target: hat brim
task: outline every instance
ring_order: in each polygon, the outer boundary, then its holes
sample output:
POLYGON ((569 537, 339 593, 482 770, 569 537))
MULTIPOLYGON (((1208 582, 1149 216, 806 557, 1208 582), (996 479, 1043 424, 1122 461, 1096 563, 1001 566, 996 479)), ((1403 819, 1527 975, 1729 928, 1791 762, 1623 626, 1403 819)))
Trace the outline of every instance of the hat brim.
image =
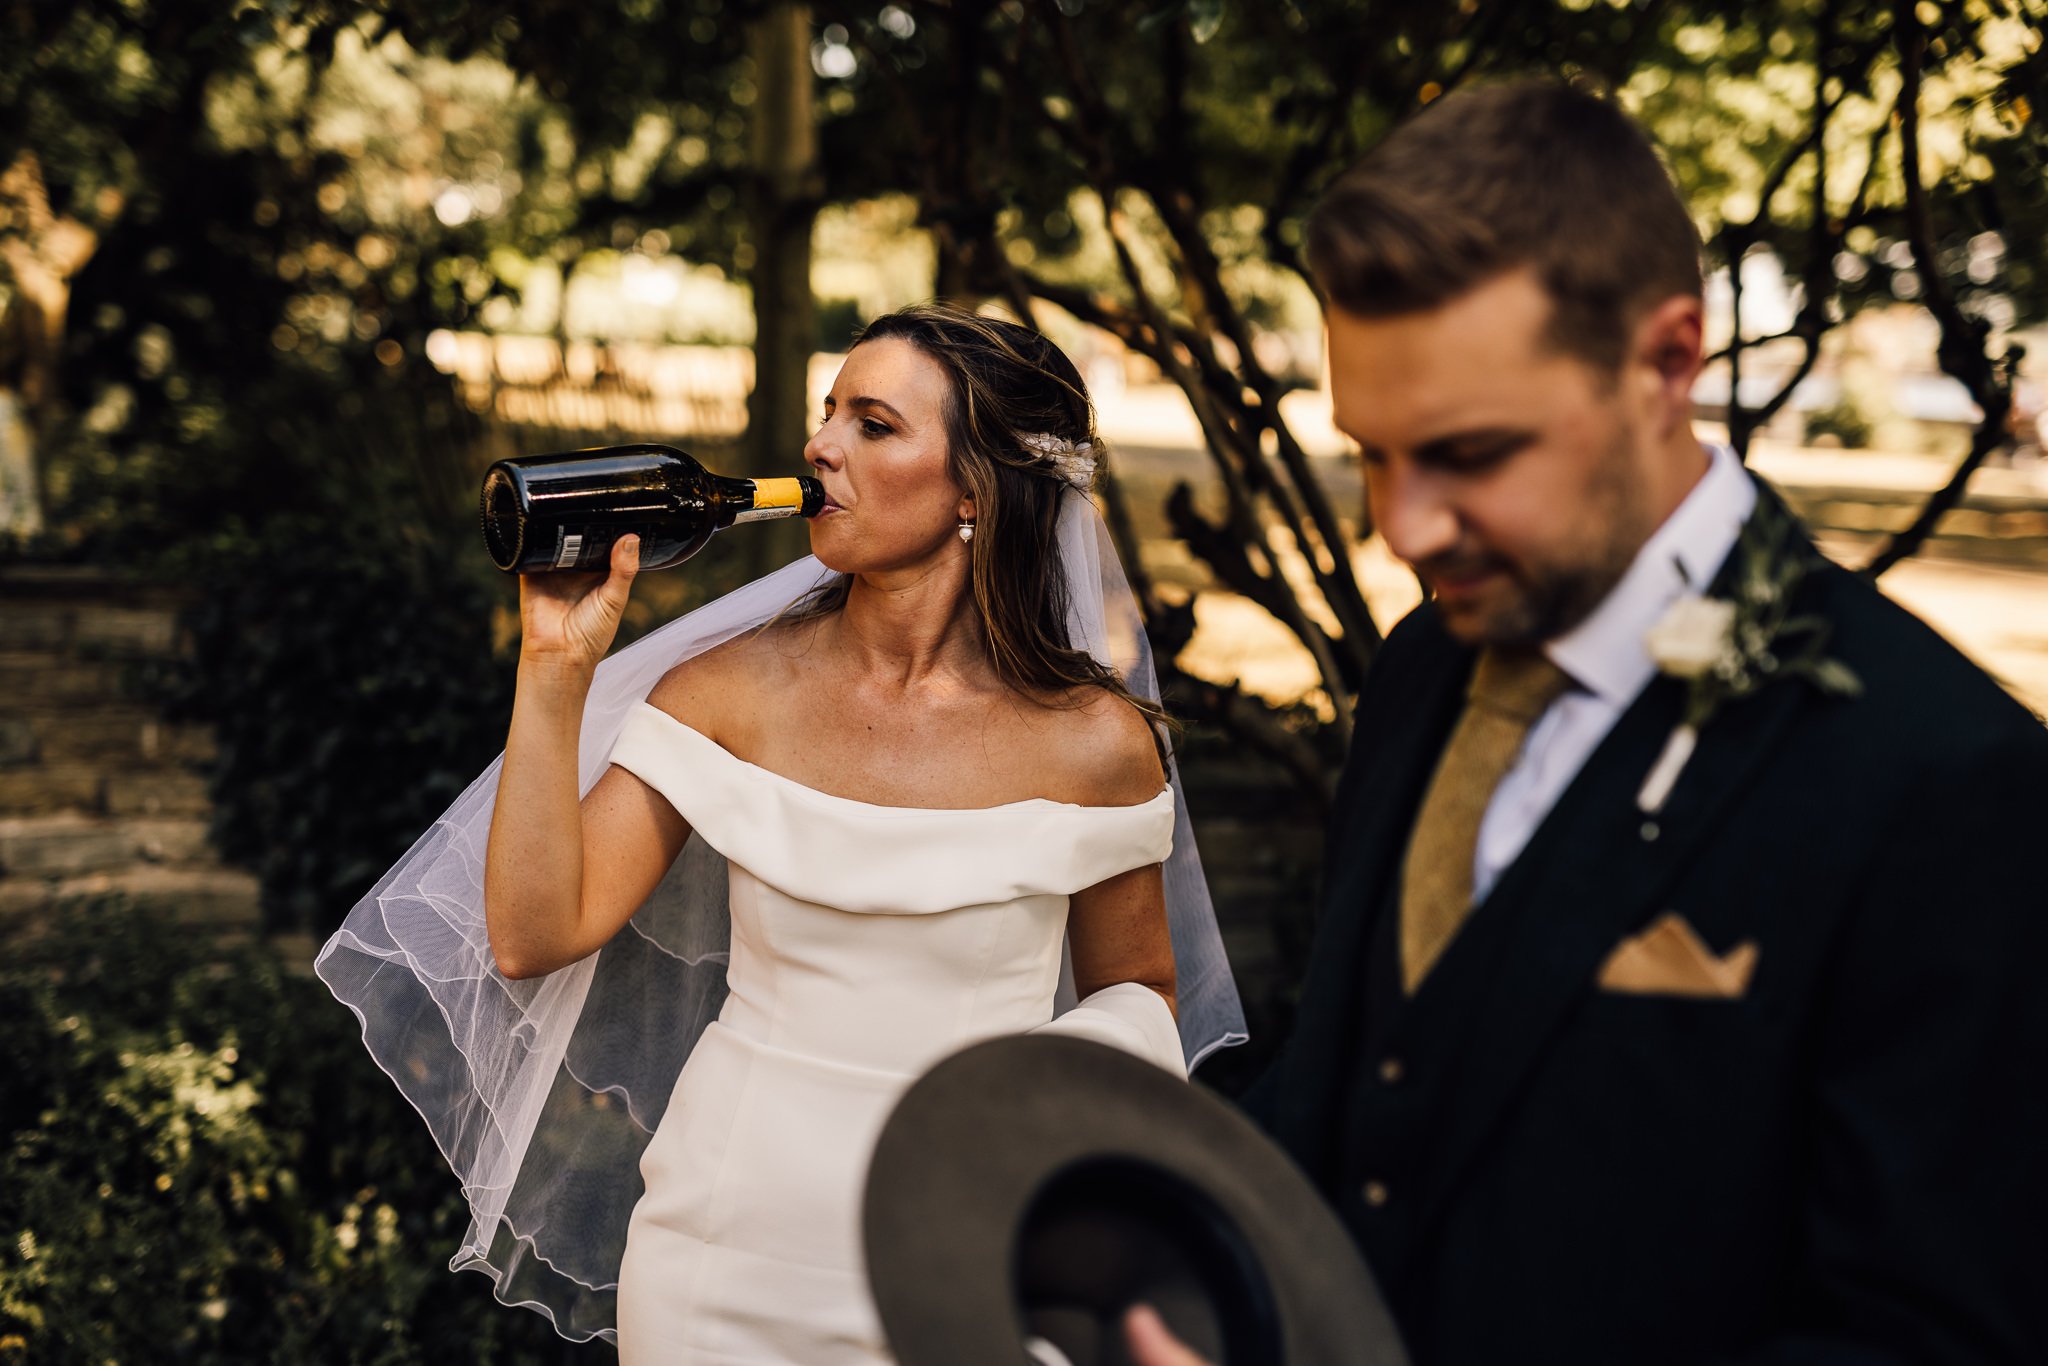
POLYGON ((1041 1035, 1007 1037, 971 1046, 938 1064, 906 1092, 882 1130, 868 1171, 863 1218, 868 1275, 884 1331, 901 1366, 1024 1362, 1025 1327, 1015 1298, 1019 1229, 1041 1195, 1064 1175, 1107 1161, 1143 1169, 1199 1194, 1262 1274, 1285 1362, 1399 1366, 1407 1360, 1381 1296, 1351 1239, 1299 1169, 1240 1113, 1204 1090, 1117 1049, 1080 1039, 1041 1035))

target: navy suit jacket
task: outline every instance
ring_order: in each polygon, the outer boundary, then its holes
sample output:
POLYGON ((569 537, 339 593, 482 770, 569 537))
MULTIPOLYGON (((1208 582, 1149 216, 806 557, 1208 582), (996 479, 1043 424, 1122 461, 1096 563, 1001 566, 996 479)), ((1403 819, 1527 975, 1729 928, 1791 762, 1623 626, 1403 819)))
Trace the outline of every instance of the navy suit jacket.
POLYGON ((1626 712, 1410 1001, 1393 984, 1395 881, 1416 807, 1459 711, 1473 659, 1425 605, 1390 634, 1358 703, 1356 737, 1333 814, 1323 906, 1293 1034, 1245 1105, 1305 1169, 1356 1236, 1419 1366, 1992 1363, 2048 1363, 2048 731, 1977 668, 1858 577, 1820 561, 1799 596, 1832 625, 1830 648, 1864 683, 1852 700, 1784 679, 1718 713, 1654 824, 1636 808, 1636 790, 1681 714, 1682 685, 1660 677, 1626 712), (1738 1000, 1619 994, 1597 984, 1609 953, 1667 912, 1678 912, 1716 954, 1753 941, 1758 959, 1738 1000))

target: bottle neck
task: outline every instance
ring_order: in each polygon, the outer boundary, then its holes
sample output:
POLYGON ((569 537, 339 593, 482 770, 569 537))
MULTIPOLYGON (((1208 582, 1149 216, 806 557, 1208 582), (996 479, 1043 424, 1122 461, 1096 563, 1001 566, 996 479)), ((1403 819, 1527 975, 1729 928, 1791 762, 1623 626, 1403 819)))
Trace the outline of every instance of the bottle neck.
POLYGON ((715 476, 721 511, 720 525, 797 516, 814 516, 822 509, 824 498, 822 483, 811 477, 744 479, 715 476))

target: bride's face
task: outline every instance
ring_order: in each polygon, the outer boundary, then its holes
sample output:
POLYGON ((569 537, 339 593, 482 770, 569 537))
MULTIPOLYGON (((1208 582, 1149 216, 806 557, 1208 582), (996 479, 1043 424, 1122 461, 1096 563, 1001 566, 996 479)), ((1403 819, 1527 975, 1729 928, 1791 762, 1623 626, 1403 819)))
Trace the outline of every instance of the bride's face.
POLYGON ((809 522, 812 551, 827 567, 840 572, 871 573, 930 564, 945 556, 965 557, 968 548, 956 535, 959 521, 973 517, 973 502, 949 474, 944 410, 951 382, 941 366, 908 341, 885 338, 857 345, 841 369, 824 404, 823 423, 805 446, 805 458, 823 482, 828 499, 824 510, 809 522))

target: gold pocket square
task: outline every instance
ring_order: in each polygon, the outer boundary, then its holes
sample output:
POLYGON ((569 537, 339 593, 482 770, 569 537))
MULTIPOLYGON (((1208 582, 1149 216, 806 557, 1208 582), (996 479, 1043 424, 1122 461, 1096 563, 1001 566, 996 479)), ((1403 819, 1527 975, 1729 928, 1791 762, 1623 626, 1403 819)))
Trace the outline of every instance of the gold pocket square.
POLYGON ((1716 955, 1678 912, 1667 912, 1641 933, 1623 940, 1603 963, 1597 978, 1601 990, 1625 994, 1735 1000, 1744 997, 1757 962, 1758 948, 1754 941, 1744 940, 1722 955, 1716 955))

